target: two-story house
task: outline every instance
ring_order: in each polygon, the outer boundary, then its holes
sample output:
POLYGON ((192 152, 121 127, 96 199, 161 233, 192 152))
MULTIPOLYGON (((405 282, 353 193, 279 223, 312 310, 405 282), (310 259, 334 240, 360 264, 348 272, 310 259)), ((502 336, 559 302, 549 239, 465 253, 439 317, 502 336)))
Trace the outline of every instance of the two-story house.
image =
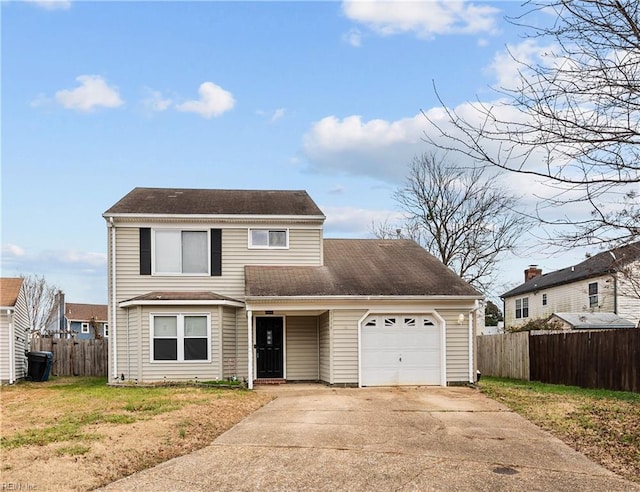
POLYGON ((439 385, 474 382, 475 378, 474 357, 474 322, 481 295, 415 242, 407 240, 323 239, 324 214, 305 191, 224 190, 135 188, 103 214, 108 228, 110 382, 129 381, 146 382, 184 380, 246 379, 250 388, 257 381, 320 381, 334 385, 362 386, 416 384, 439 385))
POLYGON ((613 313, 637 326, 640 321, 640 241, 591 256, 579 264, 545 274, 536 265, 532 265, 524 271, 525 282, 502 295, 506 328, 516 327, 534 319, 545 319, 556 313, 568 314, 601 313, 613 313))

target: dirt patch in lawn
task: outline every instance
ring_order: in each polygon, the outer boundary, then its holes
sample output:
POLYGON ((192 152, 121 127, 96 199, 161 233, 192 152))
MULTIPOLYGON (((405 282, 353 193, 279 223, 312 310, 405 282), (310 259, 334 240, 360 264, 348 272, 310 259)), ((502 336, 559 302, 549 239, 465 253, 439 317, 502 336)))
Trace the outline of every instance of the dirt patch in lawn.
POLYGON ((562 440, 594 461, 629 480, 640 483, 640 395, 631 393, 587 389, 531 382, 524 382, 494 378, 483 378, 480 384, 482 391, 492 398, 504 404, 521 415, 562 440))
POLYGON ((153 388, 110 388, 92 379, 87 386, 62 379, 51 383, 29 383, 2 390, 2 434, 1 481, 17 490, 89 490, 170 459, 207 446, 218 436, 269 401, 272 397, 256 392, 193 387, 153 388))

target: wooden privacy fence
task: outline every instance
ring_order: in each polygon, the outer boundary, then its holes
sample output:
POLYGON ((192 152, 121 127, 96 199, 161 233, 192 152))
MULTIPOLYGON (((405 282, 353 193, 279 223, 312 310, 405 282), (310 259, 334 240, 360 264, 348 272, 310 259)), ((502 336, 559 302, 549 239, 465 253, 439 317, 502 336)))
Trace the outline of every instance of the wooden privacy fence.
POLYGON ((525 332, 501 335, 484 335, 478 337, 478 369, 482 375, 529 380, 529 335, 525 332))
POLYGON ((51 375, 58 376, 107 376, 108 370, 108 339, 72 339, 39 338, 31 340, 31 351, 45 351, 53 353, 53 364, 51 370, 51 375))
POLYGON ((618 330, 545 334, 518 333, 498 335, 486 335, 478 337, 478 367, 482 375, 539 381, 547 383, 579 386, 587 388, 598 388, 622 391, 640 392, 640 329, 618 330))

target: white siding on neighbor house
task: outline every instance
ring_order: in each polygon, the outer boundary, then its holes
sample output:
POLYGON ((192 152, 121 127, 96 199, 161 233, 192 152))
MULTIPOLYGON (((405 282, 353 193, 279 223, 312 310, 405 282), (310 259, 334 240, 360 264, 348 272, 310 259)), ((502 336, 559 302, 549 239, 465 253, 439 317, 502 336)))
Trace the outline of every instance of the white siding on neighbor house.
MULTIPOLYGON (((222 228, 222 276, 207 276, 180 275, 170 276, 140 275, 139 227, 116 226, 116 300, 112 299, 111 268, 109 274, 109 322, 115 335, 110 336, 111 345, 109 376, 114 378, 113 357, 117 356, 117 375, 128 372, 132 362, 128 358, 133 350, 132 343, 138 343, 138 339, 132 339, 131 331, 126 332, 127 310, 117 307, 115 325, 112 319, 112 302, 118 303, 153 291, 210 291, 239 300, 244 300, 244 265, 321 265, 321 228, 297 228, 278 222, 272 224, 258 226, 264 228, 289 228, 289 249, 248 249, 248 227, 224 227, 214 223, 187 224, 171 223, 170 227, 181 226, 185 228, 222 228)), ((241 348, 238 359, 238 376, 247 377, 247 357, 244 348, 247 342, 245 314, 245 325, 238 316, 238 342, 241 348)), ((142 373, 137 375, 139 380, 158 377, 156 368, 143 364, 142 373)), ((107 253, 111 256, 111 234, 107 253)), ((183 367, 176 370, 181 374, 188 372, 183 367)), ((152 228, 154 224, 143 224, 152 228)), ((222 365, 225 361, 215 361, 222 365)), ((155 225, 160 229, 164 225, 155 225)), ((109 228, 110 234, 115 229, 109 228)), ((216 373, 220 372, 217 365, 216 373)), ((148 357, 148 352, 142 356, 148 357)))
POLYGON ((27 358, 24 351, 29 349, 28 330, 28 319, 26 303, 23 289, 21 287, 15 305, 11 307, 11 314, 7 313, 7 308, 0 310, 0 382, 5 383, 10 382, 11 376, 11 365, 13 365, 14 373, 12 382, 20 380, 25 378, 27 374, 27 358), (13 343, 13 353, 10 352, 13 343))
POLYGON ((286 376, 287 380, 297 381, 317 381, 319 378, 318 361, 318 318, 315 316, 286 316, 286 376))
POLYGON ((612 275, 603 275, 566 284, 506 298, 504 307, 505 327, 516 327, 534 319, 548 318, 552 313, 565 312, 577 313, 582 312, 614 312, 615 302, 615 290, 612 275), (515 318, 515 300, 528 297, 529 307, 529 314, 527 318, 515 318), (589 304, 589 287, 590 283, 598 283, 598 306, 592 309, 589 304), (543 294, 546 294, 547 304, 543 305, 543 294))
POLYGON ((9 326, 10 322, 9 320, 12 315, 8 314, 5 309, 0 312, 0 382, 5 383, 9 381, 10 377, 10 362, 11 360, 9 346, 9 326))
POLYGON ((331 357, 330 359, 331 335, 330 327, 331 319, 331 315, 329 311, 319 316, 319 379, 324 382, 331 383, 331 357))
POLYGON ((636 261, 627 266, 622 273, 617 275, 617 288, 618 294, 617 305, 618 315, 633 322, 637 326, 640 322, 640 261, 636 261))
POLYGON ((353 310, 333 310, 332 315, 331 342, 332 367, 331 384, 358 384, 358 321, 363 317, 367 310, 365 309, 353 310))

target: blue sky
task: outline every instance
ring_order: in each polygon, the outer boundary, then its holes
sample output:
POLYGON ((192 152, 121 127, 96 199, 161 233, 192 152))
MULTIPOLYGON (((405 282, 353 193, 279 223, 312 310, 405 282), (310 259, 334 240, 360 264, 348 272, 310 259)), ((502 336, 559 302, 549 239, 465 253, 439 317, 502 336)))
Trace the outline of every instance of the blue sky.
MULTIPOLYGON (((439 2, 434 0, 406 2, 77 2, 2 1, 2 276, 37 273, 64 290, 70 302, 106 303, 106 226, 101 214, 135 186, 201 188, 306 189, 327 216, 326 237, 370 237, 372 220, 394 219, 400 213, 391 195, 401 185, 412 157, 429 149, 422 137, 429 127, 421 111, 437 114, 438 102, 433 89, 434 82, 447 105, 462 107, 469 101, 494 97, 488 87, 508 84, 515 72, 504 47, 526 58, 538 56, 543 47, 524 42, 520 33, 503 18, 520 13, 520 2, 439 2)), ((552 258, 530 254, 503 262, 496 294, 522 282, 524 268, 532 262, 549 271, 584 259, 582 250, 552 258)), ((506 181, 517 193, 531 186, 512 175, 506 181)))

